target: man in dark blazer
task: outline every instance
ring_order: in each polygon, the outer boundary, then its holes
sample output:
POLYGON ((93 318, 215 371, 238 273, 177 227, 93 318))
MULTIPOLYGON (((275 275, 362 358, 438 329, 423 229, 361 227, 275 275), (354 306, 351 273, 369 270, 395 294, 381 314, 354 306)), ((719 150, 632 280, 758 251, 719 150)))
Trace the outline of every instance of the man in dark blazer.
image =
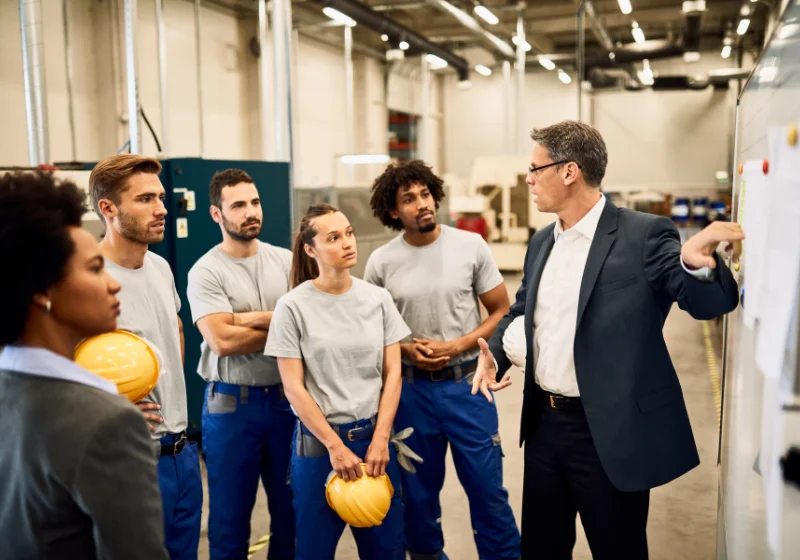
POLYGON ((635 560, 648 558, 646 532, 650 489, 676 479, 700 463, 680 385, 661 330, 674 301, 696 319, 709 319, 733 310, 738 303, 738 286, 715 250, 723 240, 736 244, 744 237, 738 224, 716 222, 681 245, 678 231, 669 219, 619 208, 604 198, 599 189, 607 164, 607 150, 599 132, 586 124, 568 121, 532 132, 535 145, 527 181, 540 211, 557 213, 558 221, 532 236, 526 257, 522 284, 508 315, 501 321, 488 344, 481 340, 482 356, 473 383, 473 394, 480 389, 491 401, 491 391, 507 387, 510 363, 503 350, 503 333, 515 317, 524 314, 527 354, 520 444, 526 442, 522 521, 523 559, 570 559, 575 541, 576 512, 580 515, 594 559, 635 560))

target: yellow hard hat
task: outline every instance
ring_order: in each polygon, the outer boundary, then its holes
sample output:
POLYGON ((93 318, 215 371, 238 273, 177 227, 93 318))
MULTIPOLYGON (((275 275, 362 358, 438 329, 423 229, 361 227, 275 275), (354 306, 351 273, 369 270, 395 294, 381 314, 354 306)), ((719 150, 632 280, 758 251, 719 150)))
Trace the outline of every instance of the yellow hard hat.
POLYGON ((380 525, 390 509, 394 489, 389 477, 385 474, 375 477, 366 476, 366 463, 360 463, 364 475, 354 481, 345 481, 334 472, 329 476, 326 486, 326 498, 329 505, 345 522, 354 527, 365 528, 380 525))
POLYGON ((119 393, 135 404, 148 395, 156 385, 159 375, 159 361, 154 350, 148 342, 128 331, 117 330, 86 339, 75 348, 75 362, 87 370, 116 384, 119 393))

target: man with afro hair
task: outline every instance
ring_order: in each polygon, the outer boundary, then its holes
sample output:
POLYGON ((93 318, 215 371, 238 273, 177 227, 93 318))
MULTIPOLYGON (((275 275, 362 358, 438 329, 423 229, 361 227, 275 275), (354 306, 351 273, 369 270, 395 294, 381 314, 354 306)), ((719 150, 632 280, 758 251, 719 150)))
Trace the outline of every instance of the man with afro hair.
POLYGON ((471 520, 479 557, 486 560, 517 559, 520 555, 520 535, 502 483, 502 454, 496 403, 471 397, 471 384, 479 354, 478 338, 488 339, 510 306, 507 290, 487 244, 479 235, 436 223, 436 211, 445 195, 442 181, 421 160, 392 164, 373 183, 371 205, 374 214, 385 226, 403 233, 370 255, 364 279, 388 290, 413 335, 401 344, 403 360, 403 388, 395 422, 396 429, 415 428, 407 442, 424 460, 417 474, 402 473, 406 547, 412 560, 448 558, 444 551, 439 494, 444 484, 446 451, 449 443, 460 480, 469 498, 471 520), (481 322, 480 303, 488 310, 488 317, 481 322))

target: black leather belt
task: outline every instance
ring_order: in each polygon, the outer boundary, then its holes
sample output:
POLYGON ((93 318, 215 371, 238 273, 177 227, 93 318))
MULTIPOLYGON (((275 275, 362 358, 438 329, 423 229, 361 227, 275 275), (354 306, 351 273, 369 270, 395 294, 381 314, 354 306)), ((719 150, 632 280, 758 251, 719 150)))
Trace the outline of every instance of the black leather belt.
POLYGON ((549 408, 560 409, 582 409, 583 407, 581 397, 571 397, 543 391, 545 395, 545 406, 549 408))
POLYGON ((404 374, 408 377, 415 379, 423 379, 433 381, 459 380, 473 373, 477 370, 477 359, 454 366, 447 367, 434 371, 423 370, 415 366, 408 366, 404 368, 404 374))
POLYGON ((185 432, 180 432, 178 439, 174 443, 167 445, 161 445, 160 456, 175 456, 181 452, 185 446, 188 440, 185 432))

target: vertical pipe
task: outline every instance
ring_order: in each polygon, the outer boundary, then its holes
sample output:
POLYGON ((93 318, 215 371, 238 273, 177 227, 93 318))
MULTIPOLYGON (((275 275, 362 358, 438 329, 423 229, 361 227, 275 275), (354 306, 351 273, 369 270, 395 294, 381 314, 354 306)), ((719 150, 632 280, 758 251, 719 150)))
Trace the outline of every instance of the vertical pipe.
POLYGON ((585 71, 584 67, 585 61, 585 12, 586 0, 583 0, 578 8, 577 19, 576 59, 577 67, 577 77, 576 81, 577 91, 578 115, 578 121, 583 121, 582 94, 583 94, 582 85, 585 71))
MULTIPOLYGON (((353 39, 351 26, 345 24, 344 29, 344 51, 345 73, 345 131, 346 153, 350 154, 354 153, 354 131, 355 127, 354 116, 354 84, 352 52, 352 45, 353 39)), ((352 164, 348 164, 348 185, 354 185, 354 168, 352 164)))
POLYGON ((270 112, 269 85, 269 63, 267 55, 268 31, 267 0, 258 0, 258 33, 260 50, 259 65, 259 83, 260 123, 262 155, 262 159, 266 161, 272 159, 272 156, 269 149, 269 125, 268 116, 270 112))
POLYGON ((28 124, 28 137, 29 159, 32 167, 49 161, 49 139, 47 121, 47 107, 42 20, 40 0, 20 0, 20 15, 23 61, 23 69, 26 99, 26 112, 28 124))
POLYGON ((516 142, 517 148, 516 153, 521 155, 524 151, 525 141, 525 71, 526 57, 525 46, 526 40, 525 35, 524 16, 524 12, 521 8, 518 13, 517 22, 517 35, 518 39, 517 52, 517 95, 516 128, 516 142))
POLYGON ((291 6, 290 0, 272 0, 272 29, 274 64, 274 115, 276 160, 290 162, 292 161, 291 115, 291 91, 292 87, 291 74, 291 6))
POLYGON ((127 96, 130 152, 134 154, 141 153, 141 128, 139 124, 139 117, 138 78, 136 68, 136 39, 135 34, 137 18, 137 0, 124 0, 125 40, 127 85, 127 96))
POLYGON ((27 132, 29 163, 31 167, 37 166, 39 162, 37 148, 37 129, 33 107, 33 101, 31 68, 30 55, 28 51, 28 45, 26 25, 26 17, 25 12, 26 8, 24 0, 19 0, 21 43, 23 62, 24 93, 25 101, 27 132))
POLYGON ((429 124, 430 120, 430 93, 431 85, 429 64, 424 53, 421 58, 421 75, 422 81, 421 104, 421 122, 418 128, 418 158, 430 165, 429 157, 430 135, 430 128, 429 124))
POLYGON ((511 63, 507 60, 502 63, 504 86, 504 109, 505 153, 509 155, 515 153, 514 144, 514 140, 512 134, 515 129, 513 125, 513 101, 511 71, 511 63))
POLYGON ((194 5, 195 46, 196 47, 197 81, 196 88, 197 92, 198 114, 199 154, 202 159, 204 152, 204 128, 202 84, 202 68, 201 45, 201 0, 195 0, 194 5))
POLYGON ((71 151, 72 161, 77 161, 77 148, 73 92, 73 72, 71 48, 71 44, 69 36, 68 0, 62 0, 62 12, 63 22, 65 62, 69 125, 71 141, 71 151))
POLYGON ((168 112, 167 89, 167 65, 166 36, 164 16, 164 0, 154 0, 157 26, 158 61, 159 77, 160 108, 161 110, 161 135, 162 151, 165 156, 169 155, 168 130, 168 112))

